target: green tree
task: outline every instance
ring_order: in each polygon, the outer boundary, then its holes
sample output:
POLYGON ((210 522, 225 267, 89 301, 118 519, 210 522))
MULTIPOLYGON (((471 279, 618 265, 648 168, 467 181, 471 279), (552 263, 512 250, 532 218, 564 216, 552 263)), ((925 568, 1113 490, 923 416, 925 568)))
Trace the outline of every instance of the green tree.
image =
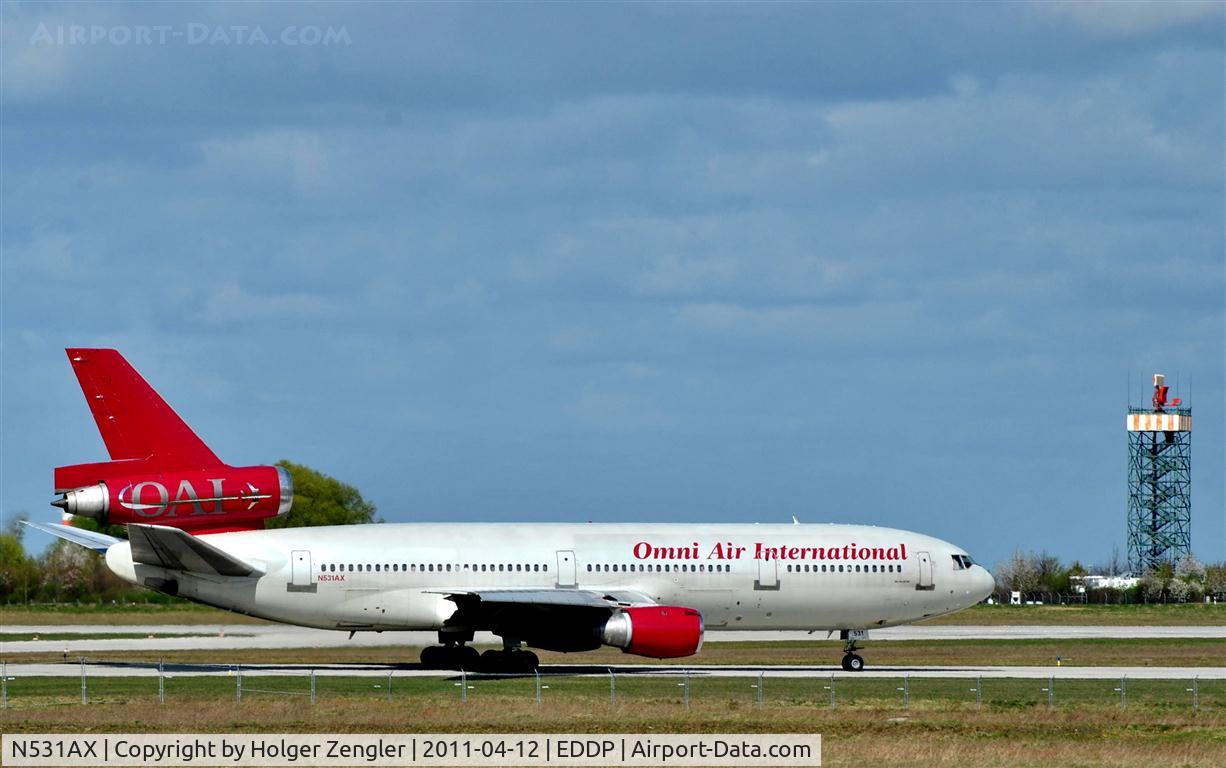
POLYGON ((281 460, 278 465, 286 469, 291 476, 294 488, 293 506, 286 516, 267 520, 267 528, 278 528, 357 524, 383 521, 375 519, 376 507, 362 497, 357 489, 309 467, 281 460))
POLYGON ((9 603, 27 603, 40 587, 40 577, 37 563, 26 555, 23 544, 24 526, 20 525, 23 517, 11 518, 4 531, 0 533, 0 602, 9 603))

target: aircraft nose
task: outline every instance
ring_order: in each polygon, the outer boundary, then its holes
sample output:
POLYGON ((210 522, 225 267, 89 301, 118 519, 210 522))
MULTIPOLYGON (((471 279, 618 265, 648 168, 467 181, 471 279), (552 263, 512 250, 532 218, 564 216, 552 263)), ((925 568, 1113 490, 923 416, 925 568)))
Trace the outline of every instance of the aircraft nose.
POLYGON ((972 568, 974 569, 975 585, 975 589, 979 601, 985 599, 994 592, 996 585, 994 577, 987 569, 980 565, 976 564, 972 568))

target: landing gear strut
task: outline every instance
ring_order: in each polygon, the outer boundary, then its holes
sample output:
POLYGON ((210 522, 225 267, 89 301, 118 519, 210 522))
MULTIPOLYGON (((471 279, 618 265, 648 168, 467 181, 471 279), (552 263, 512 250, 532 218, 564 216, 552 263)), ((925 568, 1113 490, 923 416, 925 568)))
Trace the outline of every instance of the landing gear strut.
POLYGON ((853 672, 858 672, 864 670, 864 659, 859 655, 854 652, 861 649, 857 642, 868 634, 865 632, 844 630, 842 633, 842 638, 845 642, 844 650, 845 654, 841 664, 843 670, 853 672))

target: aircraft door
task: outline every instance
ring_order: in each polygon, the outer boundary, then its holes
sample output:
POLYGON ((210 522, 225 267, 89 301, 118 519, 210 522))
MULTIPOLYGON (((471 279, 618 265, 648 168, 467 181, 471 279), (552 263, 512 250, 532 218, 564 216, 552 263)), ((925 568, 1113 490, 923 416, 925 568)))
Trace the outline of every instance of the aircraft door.
POLYGON ((758 559, 758 576, 754 584, 754 590, 779 590, 778 567, 778 560, 774 559, 758 559))
POLYGON ((929 552, 918 552, 917 556, 919 568, 919 579, 916 588, 918 590, 934 590, 933 571, 933 566, 929 552))
POLYGON ((569 550, 559 550, 557 553, 557 586, 562 587, 572 587, 576 586, 577 580, 577 570, 574 552, 569 550))
POLYGON ((309 551, 305 550, 296 550, 291 552, 291 587, 301 587, 303 588, 313 586, 312 577, 311 556, 309 551))

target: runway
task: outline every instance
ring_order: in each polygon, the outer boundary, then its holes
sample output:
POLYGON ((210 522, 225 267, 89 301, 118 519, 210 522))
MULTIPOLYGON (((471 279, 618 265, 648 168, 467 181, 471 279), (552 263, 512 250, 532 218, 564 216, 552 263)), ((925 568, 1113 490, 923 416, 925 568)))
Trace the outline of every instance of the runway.
MULTIPOLYGON (((351 640, 348 632, 269 624, 242 625, 7 625, 0 632, 0 654, 9 658, 22 653, 93 653, 117 651, 218 650, 422 646, 436 643, 435 632, 357 632, 351 640), (13 634, 24 638, 30 635, 82 635, 78 638, 4 640, 13 634), (108 635, 127 635, 123 639, 104 637, 108 635)), ((870 631, 871 641, 929 640, 1041 640, 1064 639, 1226 639, 1226 626, 1079 626, 1075 625, 1001 626, 910 625, 870 631)), ((820 641, 826 639, 826 633, 755 631, 733 632, 713 630, 706 632, 706 642, 820 641)), ((499 642, 495 636, 478 632, 475 643, 495 645, 499 642)))
MULTIPOLYGON (((693 678, 763 677, 768 678, 887 678, 994 679, 1118 680, 1124 677, 1134 680, 1226 680, 1226 667, 1174 667, 1106 666, 1101 667, 972 665, 958 666, 905 666, 871 667, 857 673, 844 671, 832 665, 797 666, 743 665, 671 665, 625 664, 608 666, 569 664, 542 666, 541 676, 608 676, 611 670, 617 676, 636 677, 679 677, 687 673, 693 678)), ((295 664, 253 664, 240 666, 242 677, 277 676, 309 676, 313 670, 317 677, 359 677, 386 678, 389 672, 396 678, 457 678, 458 672, 423 669, 414 664, 336 664, 315 666, 295 664)), ((74 660, 63 663, 8 663, 5 672, 10 679, 34 677, 81 677, 82 665, 74 660)), ((155 663, 87 662, 83 668, 87 677, 156 677, 159 670, 155 663)), ((165 664, 163 670, 167 677, 235 676, 240 668, 226 665, 165 664)), ((491 679, 507 678, 511 675, 499 674, 487 676, 491 679)), ((485 676, 474 672, 469 679, 478 680, 485 676)))

